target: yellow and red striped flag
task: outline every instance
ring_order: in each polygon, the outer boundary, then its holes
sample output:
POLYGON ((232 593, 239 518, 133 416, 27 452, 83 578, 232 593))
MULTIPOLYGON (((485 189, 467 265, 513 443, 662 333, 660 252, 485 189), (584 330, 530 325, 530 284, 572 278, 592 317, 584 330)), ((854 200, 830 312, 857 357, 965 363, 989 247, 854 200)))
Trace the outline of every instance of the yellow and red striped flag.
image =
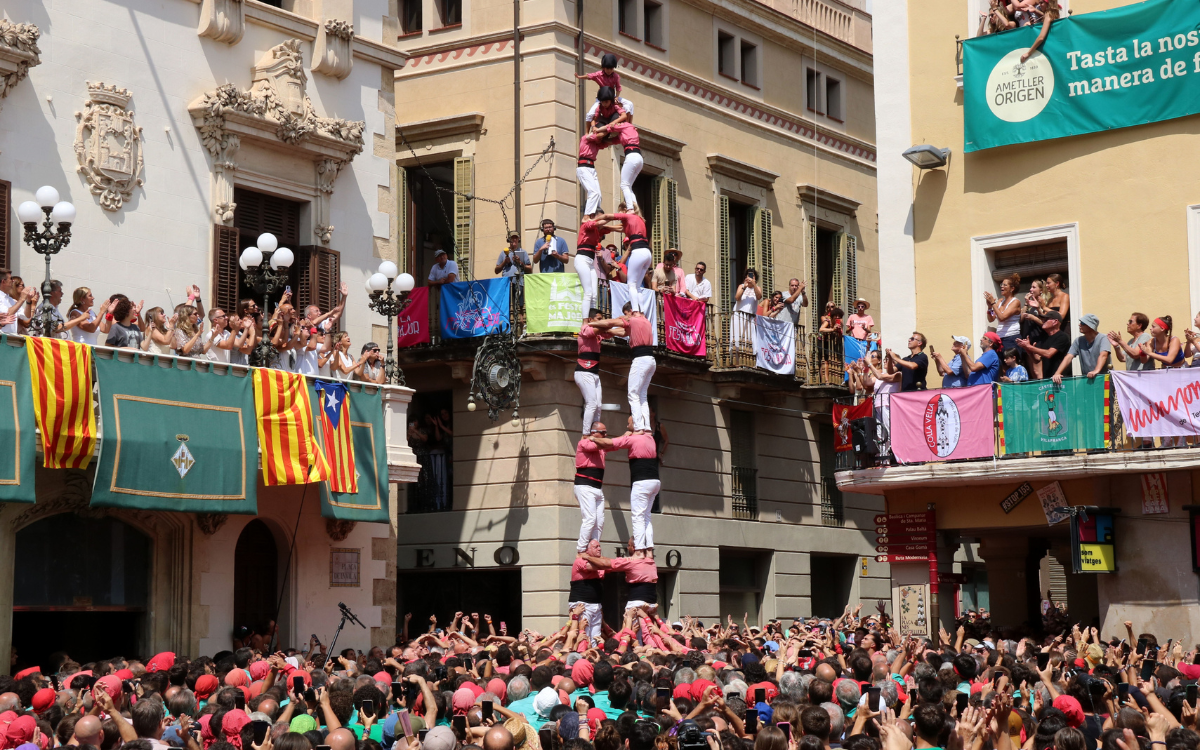
POLYGON ((92 387, 92 351, 88 345, 60 339, 26 336, 25 341, 30 370, 33 401, 37 424, 41 433, 45 468, 87 468, 96 448, 97 436, 92 387))
POLYGON ((260 368, 253 371, 263 483, 267 486, 298 484, 330 480, 330 469, 315 440, 308 385, 304 376, 279 370, 260 368))
POLYGON ((349 393, 345 384, 318 380, 315 386, 319 396, 319 419, 323 448, 331 471, 329 490, 335 493, 358 494, 357 475, 349 403, 349 393))

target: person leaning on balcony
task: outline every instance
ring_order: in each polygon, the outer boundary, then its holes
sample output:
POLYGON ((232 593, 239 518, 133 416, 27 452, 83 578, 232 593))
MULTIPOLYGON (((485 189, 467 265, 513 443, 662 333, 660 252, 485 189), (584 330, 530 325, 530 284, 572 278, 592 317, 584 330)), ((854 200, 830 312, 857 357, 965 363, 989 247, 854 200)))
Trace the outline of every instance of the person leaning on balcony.
POLYGON ((439 286, 457 281, 458 269, 456 262, 449 259, 444 249, 439 248, 434 251, 434 262, 428 275, 427 281, 429 286, 439 286))
POLYGON ((972 360, 968 348, 961 353, 963 369, 967 374, 967 385, 972 386, 982 384, 990 384, 999 380, 1001 368, 1000 353, 1003 349, 1000 336, 996 333, 988 331, 984 333, 979 342, 981 347, 981 354, 977 360, 972 360))
POLYGON ((685 275, 680 267, 680 261, 683 254, 678 249, 670 248, 666 253, 663 261, 655 267, 652 278, 652 285, 656 292, 666 295, 675 295, 684 296, 687 290, 685 275))
POLYGON ((374 342, 369 342, 363 346, 361 351, 362 361, 361 369, 354 379, 364 382, 379 384, 383 384, 386 378, 384 359, 379 345, 374 342))
POLYGON ((855 302, 855 311, 847 320, 847 330, 854 338, 861 341, 869 338, 875 323, 872 317, 866 313, 871 304, 865 299, 860 297, 855 302))
POLYGON ((1007 350, 1016 346, 1016 339, 1020 337, 1021 305, 1016 296, 1020 283, 1020 275, 1015 273, 1001 281, 1000 290, 1000 298, 996 298, 989 292, 985 291, 984 295, 987 306, 987 321, 996 323, 996 332, 1001 339, 1003 348, 1007 350))
POLYGON ((780 290, 776 290, 760 303, 757 314, 766 317, 779 318, 784 309, 783 294, 780 290))
POLYGON ((795 327, 799 322, 802 308, 809 305, 805 284, 797 278, 791 278, 788 283, 788 293, 784 298, 784 309, 778 317, 789 322, 795 327))
POLYGON ((712 298, 712 290, 711 283, 705 278, 706 268, 706 264, 701 261, 697 261, 694 268, 694 274, 686 277, 686 295, 690 298, 694 300, 700 301, 706 304, 712 298))
POLYGON ((1017 341, 1018 346, 1024 351, 1037 355, 1041 358, 1042 378, 1047 373, 1057 372, 1058 367, 1070 346, 1070 337, 1061 328, 1062 317, 1057 311, 1052 310, 1041 313, 1044 320, 1042 326, 1045 336, 1041 344, 1036 346, 1028 339, 1022 338, 1017 341))
POLYGON ((1142 345, 1142 349, 1150 358, 1160 362, 1163 369, 1182 367, 1184 363, 1184 353, 1178 338, 1171 335, 1173 324, 1171 316, 1165 315, 1153 320, 1150 327, 1151 340, 1142 345))
POLYGON ((1044 43, 1048 36, 1053 21, 1060 18, 1061 12, 1058 0, 1036 0, 1036 2, 1028 3, 1021 3, 1013 2, 1014 6, 1020 4, 1032 4, 1035 8, 1034 12, 1040 11, 1042 15, 1042 28, 1037 38, 1031 46, 1020 58, 1021 63, 1025 63, 1044 43))
POLYGON ((1090 313, 1082 316, 1078 325, 1080 336, 1073 341, 1066 355, 1056 369, 1052 378, 1056 384, 1061 384, 1062 374, 1076 357, 1080 359, 1081 368, 1088 379, 1094 378, 1108 369, 1111 346, 1108 337, 1098 334, 1099 322, 1098 317, 1090 313))
POLYGON ((753 356, 753 343, 754 317, 758 300, 765 295, 758 284, 758 274, 756 270, 748 267, 743 281, 738 287, 735 294, 732 318, 730 322, 730 343, 731 349, 742 348, 753 356))
POLYGON ((886 354, 889 359, 899 370, 901 374, 901 391, 906 392, 922 390, 926 390, 926 380, 928 365, 928 357, 923 351, 928 343, 924 334, 914 331, 908 340, 907 344, 910 354, 902 358, 891 349, 886 349, 886 354))
POLYGON ((1139 312, 1133 312, 1127 322, 1127 332, 1132 337, 1125 343, 1120 336, 1116 331, 1110 331, 1107 335, 1111 345, 1117 359, 1125 364, 1127 370, 1150 370, 1155 369, 1156 364, 1141 347, 1151 339, 1150 334, 1146 331, 1150 323, 1148 316, 1139 312))
POLYGON ((942 355, 934 351, 931 346, 930 350, 937 370, 943 377, 941 388, 959 388, 967 385, 967 375, 963 362, 963 355, 969 356, 970 340, 964 336, 952 336, 952 349, 954 355, 948 364, 942 355))

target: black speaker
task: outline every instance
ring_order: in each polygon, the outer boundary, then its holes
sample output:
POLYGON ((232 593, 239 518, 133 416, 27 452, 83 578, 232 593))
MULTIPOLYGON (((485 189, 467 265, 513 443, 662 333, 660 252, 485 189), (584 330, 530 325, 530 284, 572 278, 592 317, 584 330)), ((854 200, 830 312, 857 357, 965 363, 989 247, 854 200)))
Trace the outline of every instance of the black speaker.
POLYGON ((869 456, 876 456, 879 452, 877 441, 877 429, 875 416, 869 416, 851 420, 850 424, 852 443, 854 452, 860 459, 869 456))

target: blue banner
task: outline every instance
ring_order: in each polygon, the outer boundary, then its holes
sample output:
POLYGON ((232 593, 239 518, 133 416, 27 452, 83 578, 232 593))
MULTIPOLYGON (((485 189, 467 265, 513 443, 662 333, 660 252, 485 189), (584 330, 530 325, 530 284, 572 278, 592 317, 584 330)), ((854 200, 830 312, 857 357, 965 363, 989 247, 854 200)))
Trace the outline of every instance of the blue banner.
MULTIPOLYGON (((871 341, 860 340, 846 334, 843 338, 844 364, 853 364, 866 357, 869 352, 878 348, 877 342, 871 341)), ((844 375, 844 381, 848 380, 848 375, 844 375)))
POLYGON ((510 276, 492 279, 449 283, 442 286, 439 313, 443 339, 471 338, 508 330, 510 325, 510 276))

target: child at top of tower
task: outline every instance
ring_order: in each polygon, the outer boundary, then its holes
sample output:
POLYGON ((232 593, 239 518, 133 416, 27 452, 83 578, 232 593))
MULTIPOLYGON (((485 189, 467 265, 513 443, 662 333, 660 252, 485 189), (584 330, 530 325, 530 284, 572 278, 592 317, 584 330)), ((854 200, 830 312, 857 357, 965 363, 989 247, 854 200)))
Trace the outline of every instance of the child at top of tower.
POLYGON ((594 81, 601 87, 608 86, 613 88, 615 93, 619 95, 621 91, 620 76, 616 71, 618 62, 615 53, 605 53, 601 60, 601 70, 582 75, 575 75, 578 80, 586 79, 594 81))

